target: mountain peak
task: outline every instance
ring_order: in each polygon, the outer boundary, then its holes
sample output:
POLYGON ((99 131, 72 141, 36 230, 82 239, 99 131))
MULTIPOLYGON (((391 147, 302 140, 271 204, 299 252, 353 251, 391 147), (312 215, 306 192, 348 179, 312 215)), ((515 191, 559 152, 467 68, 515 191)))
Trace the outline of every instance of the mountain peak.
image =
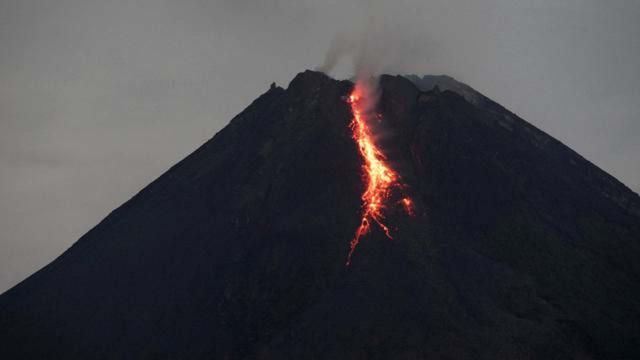
POLYGON ((349 81, 338 81, 318 72, 306 71, 295 76, 286 89, 273 85, 215 136, 111 214, 53 262, 0 297, 0 358, 232 358, 294 359, 399 358, 506 359, 639 358, 640 280, 640 201, 638 195, 564 145, 467 86, 448 77, 380 76, 377 109, 379 128, 375 140, 416 206, 415 216, 406 216, 392 204, 384 214, 394 240, 375 227, 361 241, 349 267, 344 265, 354 231, 360 225, 364 184, 363 161, 350 127, 353 115, 347 100, 355 85, 349 81))

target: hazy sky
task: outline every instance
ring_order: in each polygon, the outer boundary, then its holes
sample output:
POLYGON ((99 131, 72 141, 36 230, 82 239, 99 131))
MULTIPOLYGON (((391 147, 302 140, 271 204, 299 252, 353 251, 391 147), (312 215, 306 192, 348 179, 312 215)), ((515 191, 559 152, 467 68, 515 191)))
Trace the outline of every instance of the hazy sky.
MULTIPOLYGON (((388 72, 445 73, 469 84, 568 145, 637 191, 640 187, 640 63, 640 1, 636 0, 400 0, 388 1, 302 0, 0 0, 0 293, 55 258, 107 214, 210 137, 274 81, 285 86, 298 71, 319 66, 337 33, 364 38, 377 49, 372 54, 388 72)), ((344 78, 352 72, 349 61, 343 62, 333 75, 344 78)))

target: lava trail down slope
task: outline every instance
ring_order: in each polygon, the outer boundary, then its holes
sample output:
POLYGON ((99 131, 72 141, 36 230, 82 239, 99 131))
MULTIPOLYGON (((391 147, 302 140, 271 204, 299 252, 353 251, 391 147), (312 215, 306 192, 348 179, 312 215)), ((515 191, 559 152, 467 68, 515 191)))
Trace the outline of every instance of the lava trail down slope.
POLYGON ((52 263, 0 296, 0 359, 192 359, 640 359, 640 198, 628 188, 562 144, 469 87, 448 77, 380 76, 378 112, 382 117, 376 141, 388 164, 401 179, 412 202, 412 217, 399 205, 385 208, 385 224, 392 224, 394 241, 389 241, 380 227, 373 226, 346 267, 348 244, 362 220, 363 160, 350 128, 352 113, 347 100, 355 84, 336 80, 316 71, 299 73, 285 89, 274 85, 211 139, 109 215, 52 263))

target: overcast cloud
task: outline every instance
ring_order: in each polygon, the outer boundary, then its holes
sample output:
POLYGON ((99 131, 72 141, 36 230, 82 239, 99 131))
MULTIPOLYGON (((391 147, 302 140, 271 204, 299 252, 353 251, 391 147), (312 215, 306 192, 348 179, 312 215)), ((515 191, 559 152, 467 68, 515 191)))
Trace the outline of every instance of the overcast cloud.
MULTIPOLYGON (((637 191, 640 187, 640 34, 640 3, 636 0, 460 0, 328 1, 249 0, 0 0, 0 293, 55 258, 107 214, 218 131, 274 81, 285 86, 297 72, 321 65, 337 33, 371 42, 381 72, 448 74, 470 85, 568 145, 637 191)), ((348 77, 352 71, 352 60, 344 59, 336 65, 333 76, 348 77)))

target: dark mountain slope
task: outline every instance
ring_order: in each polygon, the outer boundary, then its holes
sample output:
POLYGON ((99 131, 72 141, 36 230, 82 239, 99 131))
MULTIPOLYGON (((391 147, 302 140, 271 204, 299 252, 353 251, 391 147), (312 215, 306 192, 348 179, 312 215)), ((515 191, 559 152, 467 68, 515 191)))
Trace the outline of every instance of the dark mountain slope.
POLYGON ((555 140, 491 101, 474 103, 451 91, 422 91, 403 77, 382 76, 380 109, 385 119, 381 143, 416 203, 417 216, 409 218, 396 209, 389 209, 387 222, 392 225, 395 241, 388 240, 376 229, 362 241, 349 268, 344 266, 349 242, 360 220, 361 160, 348 127, 352 115, 344 99, 353 85, 309 71, 298 75, 286 89, 274 87, 260 97, 212 139, 111 214, 55 261, 0 297, 0 358, 280 358, 608 359, 640 358, 640 198, 626 187, 555 140))

